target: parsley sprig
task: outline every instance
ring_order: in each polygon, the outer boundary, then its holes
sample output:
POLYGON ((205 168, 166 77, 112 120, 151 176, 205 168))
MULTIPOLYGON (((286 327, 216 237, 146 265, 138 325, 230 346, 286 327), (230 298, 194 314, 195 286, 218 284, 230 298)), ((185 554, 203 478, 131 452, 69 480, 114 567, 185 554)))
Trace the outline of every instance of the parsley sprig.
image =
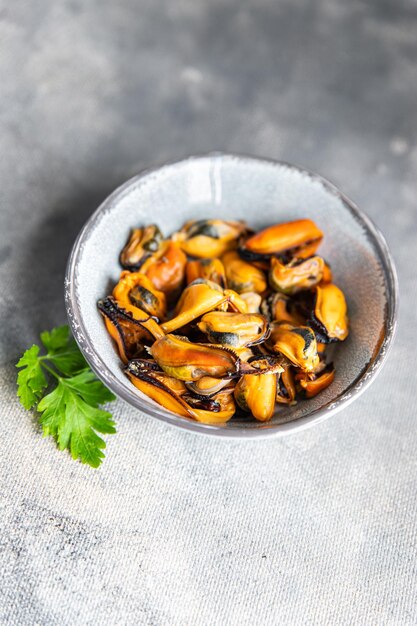
POLYGON ((44 436, 53 436, 60 450, 68 449, 73 458, 97 468, 105 457, 103 450, 106 446, 105 441, 96 433, 111 434, 116 432, 114 422, 110 413, 100 408, 99 405, 114 400, 115 396, 98 380, 88 365, 71 335, 68 326, 64 325, 41 333, 40 338, 46 353, 42 355, 40 346, 35 344, 26 350, 16 365, 19 370, 17 378, 18 389, 17 394, 22 405, 27 409, 36 407, 44 436))

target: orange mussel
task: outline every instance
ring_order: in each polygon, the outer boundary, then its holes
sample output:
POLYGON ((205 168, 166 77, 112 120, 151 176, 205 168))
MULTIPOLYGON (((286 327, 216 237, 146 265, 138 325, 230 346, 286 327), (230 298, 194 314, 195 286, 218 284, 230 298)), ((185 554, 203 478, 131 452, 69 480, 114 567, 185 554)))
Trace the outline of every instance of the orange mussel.
POLYGON ((97 303, 108 331, 116 345, 127 375, 136 388, 165 408, 183 417, 211 424, 221 424, 232 418, 236 410, 250 413, 257 420, 264 422, 271 420, 276 410, 283 411, 300 400, 314 397, 330 385, 335 376, 334 367, 326 362, 332 353, 328 343, 343 341, 348 335, 349 329, 346 300, 342 290, 334 284, 330 264, 316 253, 324 234, 312 219, 300 219, 272 225, 254 234, 243 221, 211 219, 188 221, 179 231, 165 238, 155 224, 133 229, 120 255, 120 261, 124 269, 111 295, 97 303))
POLYGON ((246 252, 248 257, 254 259, 269 256, 287 254, 301 258, 306 258, 315 253, 323 237, 323 233, 311 219, 303 219, 274 225, 262 230, 245 241, 240 250, 246 252))

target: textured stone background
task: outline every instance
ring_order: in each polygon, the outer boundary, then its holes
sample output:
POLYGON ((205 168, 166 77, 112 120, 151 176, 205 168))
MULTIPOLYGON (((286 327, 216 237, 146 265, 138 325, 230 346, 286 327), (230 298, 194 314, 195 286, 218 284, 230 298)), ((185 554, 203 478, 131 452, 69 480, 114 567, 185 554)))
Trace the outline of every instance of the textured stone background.
POLYGON ((0 624, 14 625, 154 625, 158 626, 303 624, 326 625, 409 625, 417 623, 416 584, 416 456, 415 353, 417 233, 417 6, 414 0, 316 0, 136 0, 51 0, 3 2, 0 15, 1 389, 0 468, 0 624), (181 432, 137 414, 120 401, 115 407, 119 433, 108 440, 107 459, 99 472, 77 465, 40 436, 35 421, 16 404, 13 361, 42 329, 65 321, 62 284, 67 255, 79 227, 110 190, 141 168, 192 153, 218 149, 276 157, 302 164, 331 178, 367 211, 385 233, 397 261, 402 297, 399 334, 388 364, 372 388, 351 407, 320 426, 284 440, 241 443, 208 439, 181 432))

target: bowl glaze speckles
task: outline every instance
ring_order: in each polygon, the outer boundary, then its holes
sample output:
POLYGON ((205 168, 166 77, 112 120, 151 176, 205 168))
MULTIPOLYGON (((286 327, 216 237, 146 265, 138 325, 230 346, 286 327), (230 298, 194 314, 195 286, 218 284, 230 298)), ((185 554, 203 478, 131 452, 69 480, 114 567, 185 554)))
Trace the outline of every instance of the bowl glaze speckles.
POLYGON ((245 437, 283 435, 320 422, 349 404, 371 384, 385 360, 395 332, 398 292, 395 268, 384 238, 368 217, 330 183, 318 176, 287 163, 223 154, 211 154, 206 156, 193 157, 139 174, 114 191, 102 204, 83 227, 75 243, 69 260, 65 282, 65 300, 71 329, 85 357, 99 377, 113 392, 144 413, 172 424, 197 432, 224 436, 245 437), (121 363, 96 306, 97 300, 109 293, 109 284, 117 282, 120 271, 118 256, 132 227, 156 222, 166 235, 178 229, 185 221, 212 217, 230 220, 245 219, 254 230, 271 224, 305 217, 313 219, 326 235, 319 251, 331 264, 336 284, 340 285, 347 297, 351 327, 349 337, 335 352, 336 377, 332 385, 313 399, 300 402, 291 408, 279 407, 270 423, 260 423, 251 418, 235 418, 221 426, 208 425, 175 415, 157 404, 134 388, 123 372, 121 363))

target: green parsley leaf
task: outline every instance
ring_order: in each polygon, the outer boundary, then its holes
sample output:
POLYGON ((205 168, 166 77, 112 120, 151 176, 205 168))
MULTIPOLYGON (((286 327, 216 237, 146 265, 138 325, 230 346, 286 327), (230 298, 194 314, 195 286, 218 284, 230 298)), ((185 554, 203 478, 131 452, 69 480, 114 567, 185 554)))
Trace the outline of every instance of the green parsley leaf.
POLYGON ((16 365, 20 369, 17 379, 19 400, 27 410, 37 405, 37 410, 40 414, 39 420, 45 436, 53 436, 61 450, 68 449, 73 458, 97 468, 104 457, 105 441, 96 433, 107 434, 115 433, 115 425, 110 413, 100 408, 101 404, 112 401, 115 397, 92 372, 71 335, 68 326, 63 326, 41 333, 41 341, 48 354, 40 355, 40 346, 34 345, 25 352, 16 365), (49 384, 50 391, 45 396, 45 390, 49 384))
POLYGON ((95 397, 94 391, 88 389, 89 385, 96 385, 96 381, 82 383, 82 392, 77 392, 77 382, 74 378, 61 379, 55 389, 40 401, 37 408, 41 415, 39 419, 45 436, 52 435, 56 440, 60 450, 67 448, 71 453, 73 459, 80 459, 82 463, 87 463, 93 467, 98 467, 101 463, 104 456, 103 450, 107 444, 97 435, 95 431, 106 434, 116 433, 114 422, 111 418, 111 414, 87 403, 82 396, 95 397))
POLYGON ((27 409, 32 408, 40 398, 43 390, 47 387, 47 382, 39 360, 39 346, 35 345, 26 350, 15 367, 24 368, 19 371, 17 380, 18 386, 18 396, 23 406, 27 409))
POLYGON ((48 352, 47 358, 52 362, 59 371, 68 376, 75 374, 88 366, 75 341, 71 336, 67 324, 53 329, 52 331, 44 331, 40 336, 43 344, 48 352))
POLYGON ((71 337, 70 336, 69 327, 66 325, 54 328, 50 331, 45 331, 40 334, 41 340, 48 352, 53 352, 62 349, 66 347, 71 337))
POLYGON ((94 373, 88 369, 73 377, 66 379, 65 382, 70 388, 81 396, 83 400, 92 406, 96 407, 101 404, 115 400, 116 398, 113 393, 111 393, 103 383, 97 379, 94 373))

